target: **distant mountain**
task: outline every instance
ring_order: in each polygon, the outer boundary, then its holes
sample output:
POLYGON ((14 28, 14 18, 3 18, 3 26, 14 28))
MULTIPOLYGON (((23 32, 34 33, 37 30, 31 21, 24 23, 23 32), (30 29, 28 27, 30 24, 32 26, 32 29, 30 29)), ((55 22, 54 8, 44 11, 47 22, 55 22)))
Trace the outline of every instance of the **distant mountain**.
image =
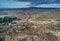
POLYGON ((60 8, 47 8, 35 7, 30 7, 28 8, 0 8, 0 12, 2 10, 28 10, 37 9, 48 10, 60 10, 60 8))

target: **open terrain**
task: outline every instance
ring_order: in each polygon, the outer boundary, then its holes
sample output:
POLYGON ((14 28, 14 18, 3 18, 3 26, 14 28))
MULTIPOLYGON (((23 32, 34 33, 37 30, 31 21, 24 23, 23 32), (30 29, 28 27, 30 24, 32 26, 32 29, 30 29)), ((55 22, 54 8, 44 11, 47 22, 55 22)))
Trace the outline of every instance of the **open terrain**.
POLYGON ((2 21, 0 20, 1 21, 0 26, 0 36, 1 40, 0 38, 1 41, 60 41, 60 11, 52 10, 9 10, 7 11, 0 11, 0 18, 2 18, 2 21), (9 23, 9 19, 12 19, 10 22, 9 23), (7 17, 8 17, 8 18, 7 19, 7 17), (11 18, 9 18, 9 17, 10 17, 11 18), (6 21, 3 21, 4 20, 6 21), (4 39, 5 40, 3 40, 3 39, 4 39))

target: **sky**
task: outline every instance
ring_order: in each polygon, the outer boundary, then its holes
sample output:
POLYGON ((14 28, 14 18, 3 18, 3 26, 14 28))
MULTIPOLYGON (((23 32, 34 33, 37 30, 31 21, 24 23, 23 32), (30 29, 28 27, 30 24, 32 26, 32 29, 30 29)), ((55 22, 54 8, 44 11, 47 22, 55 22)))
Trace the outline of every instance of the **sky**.
POLYGON ((50 8, 60 8, 60 0, 0 0, 0 8, 22 8, 33 7, 37 7, 50 8))

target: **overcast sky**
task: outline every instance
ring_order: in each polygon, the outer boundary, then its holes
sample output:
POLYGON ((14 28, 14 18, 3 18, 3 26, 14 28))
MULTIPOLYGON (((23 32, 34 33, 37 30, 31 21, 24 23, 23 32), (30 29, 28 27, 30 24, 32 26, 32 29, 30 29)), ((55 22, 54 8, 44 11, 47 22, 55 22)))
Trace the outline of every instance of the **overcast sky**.
POLYGON ((34 7, 38 7, 51 8, 60 8, 60 0, 0 0, 0 8, 21 8, 34 7))

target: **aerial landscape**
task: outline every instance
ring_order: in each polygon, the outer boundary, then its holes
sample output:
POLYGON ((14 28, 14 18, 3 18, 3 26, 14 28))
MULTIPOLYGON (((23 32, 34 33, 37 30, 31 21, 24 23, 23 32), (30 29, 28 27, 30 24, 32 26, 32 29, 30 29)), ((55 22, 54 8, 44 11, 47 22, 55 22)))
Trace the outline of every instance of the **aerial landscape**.
POLYGON ((3 0, 1 1, 0 2, 0 41, 60 41, 60 2, 59 4, 60 0, 41 0, 43 1, 39 0, 3 0))

